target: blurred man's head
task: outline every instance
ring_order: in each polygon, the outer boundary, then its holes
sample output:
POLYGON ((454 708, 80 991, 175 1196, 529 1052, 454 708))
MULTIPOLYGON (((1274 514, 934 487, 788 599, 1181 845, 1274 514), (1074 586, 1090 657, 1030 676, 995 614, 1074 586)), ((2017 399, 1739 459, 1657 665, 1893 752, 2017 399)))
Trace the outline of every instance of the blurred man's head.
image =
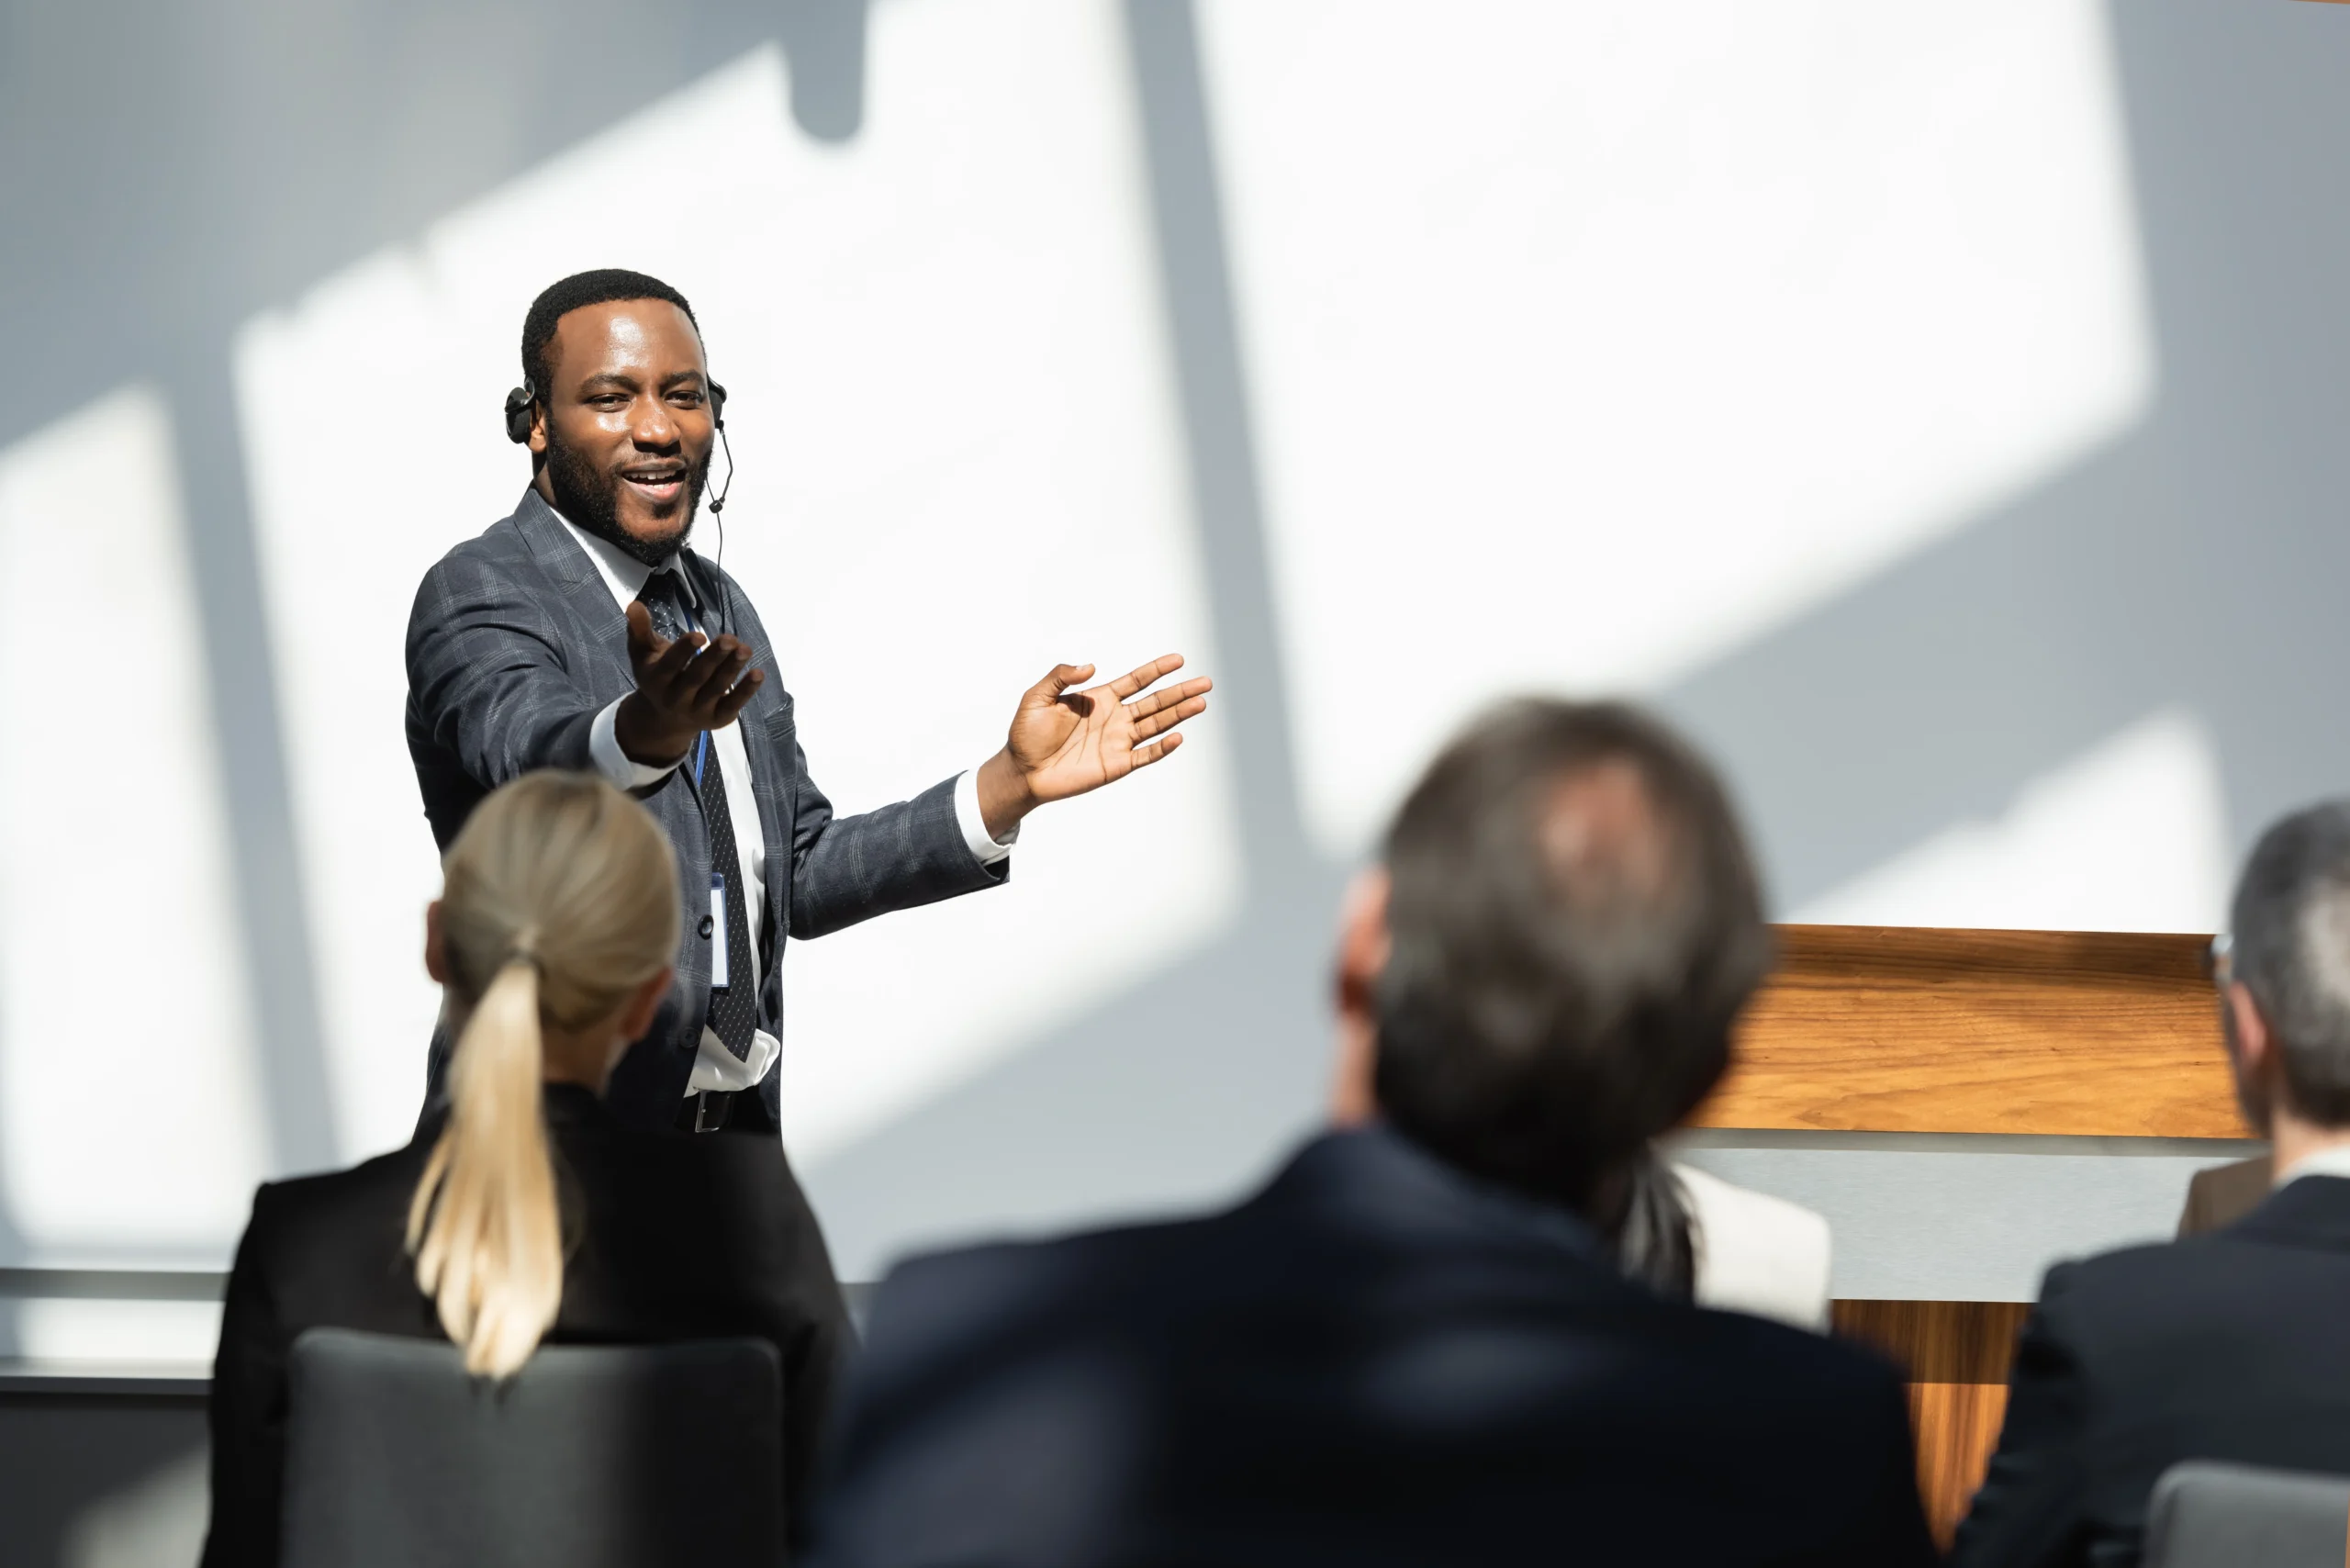
POLYGON ((697 324, 685 297, 658 279, 620 268, 573 274, 548 287, 532 305, 522 331, 521 358, 533 399, 529 440, 539 493, 569 521, 651 566, 664 562, 688 536, 708 471, 714 437, 711 387, 697 324))
POLYGON ((1386 840, 1382 868, 1359 888, 1343 940, 1338 989, 1346 1036, 1336 1105, 1341 1121, 1375 1114, 1453 1165, 1548 1200, 1587 1211, 1610 1180, 1696 1106, 1728 1067, 1734 1021, 1768 969, 1770 947, 1756 878, 1726 794, 1705 761, 1657 722, 1621 705, 1521 700, 1480 721, 1438 757, 1404 804, 1386 840))
POLYGON ((2279 1112, 2324 1127, 2350 1127, 2350 802, 2330 802, 2297 812, 2270 826, 2255 847, 2235 891, 2222 1008, 2240 1099, 2254 1128, 2266 1137, 2279 1112))

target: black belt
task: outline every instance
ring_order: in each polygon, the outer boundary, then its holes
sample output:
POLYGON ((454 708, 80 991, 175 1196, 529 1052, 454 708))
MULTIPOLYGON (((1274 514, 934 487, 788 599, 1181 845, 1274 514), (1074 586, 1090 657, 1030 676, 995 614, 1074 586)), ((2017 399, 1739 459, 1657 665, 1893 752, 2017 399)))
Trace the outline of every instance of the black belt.
POLYGON ((733 1105, 742 1092, 705 1091, 689 1093, 683 1099, 676 1124, 677 1130, 695 1133, 716 1132, 724 1127, 733 1105))

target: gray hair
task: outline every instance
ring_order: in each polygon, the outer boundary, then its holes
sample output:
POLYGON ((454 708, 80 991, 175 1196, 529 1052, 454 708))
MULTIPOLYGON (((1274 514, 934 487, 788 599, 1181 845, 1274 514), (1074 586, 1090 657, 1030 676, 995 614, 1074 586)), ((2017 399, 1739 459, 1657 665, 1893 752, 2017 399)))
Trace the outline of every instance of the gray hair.
POLYGON ((2328 1126, 2350 1124, 2350 800, 2309 807, 2271 825, 2253 850, 2238 885, 2232 911, 2233 975, 2247 986, 2277 1042, 2287 1097, 2297 1114, 2328 1126))

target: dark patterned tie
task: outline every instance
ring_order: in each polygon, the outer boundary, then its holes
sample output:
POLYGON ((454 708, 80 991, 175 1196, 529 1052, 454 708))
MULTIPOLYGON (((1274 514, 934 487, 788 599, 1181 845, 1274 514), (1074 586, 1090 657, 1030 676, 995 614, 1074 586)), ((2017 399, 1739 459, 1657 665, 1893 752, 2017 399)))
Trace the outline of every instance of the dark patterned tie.
MULTIPOLYGON (((757 992, 752 965, 751 932, 744 893, 745 884, 713 736, 704 732, 680 766, 691 780, 699 775, 697 790, 708 835, 711 870, 724 878, 727 990, 711 990, 707 1023, 738 1060, 747 1058, 756 1025, 757 992)), ((648 610, 655 634, 670 642, 693 632, 683 581, 675 571, 664 570, 652 575, 638 596, 648 610)), ((688 911, 690 922, 699 925, 698 911, 688 911)))

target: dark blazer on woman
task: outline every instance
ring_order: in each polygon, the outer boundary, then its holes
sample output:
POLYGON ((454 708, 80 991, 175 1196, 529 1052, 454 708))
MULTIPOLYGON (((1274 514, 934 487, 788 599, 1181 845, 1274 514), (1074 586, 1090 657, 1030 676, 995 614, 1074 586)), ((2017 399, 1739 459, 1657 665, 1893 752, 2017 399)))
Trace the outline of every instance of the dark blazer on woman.
MULTIPOLYGON (((786 1518, 795 1518, 840 1361, 853 1340, 844 1304, 819 1228, 776 1140, 728 1134, 691 1137, 623 1128, 588 1089, 549 1084, 544 1101, 565 1215, 567 1255, 560 1312, 549 1342, 629 1343, 726 1337, 761 1337, 776 1346, 784 1372, 786 1518)), ((431 1147, 430 1130, 409 1146, 348 1170, 261 1187, 229 1279, 211 1400, 212 1517, 204 1568, 263 1568, 277 1562, 290 1349, 298 1334, 316 1326, 443 1339, 432 1303, 419 1292, 403 1240, 408 1207, 431 1147)))

